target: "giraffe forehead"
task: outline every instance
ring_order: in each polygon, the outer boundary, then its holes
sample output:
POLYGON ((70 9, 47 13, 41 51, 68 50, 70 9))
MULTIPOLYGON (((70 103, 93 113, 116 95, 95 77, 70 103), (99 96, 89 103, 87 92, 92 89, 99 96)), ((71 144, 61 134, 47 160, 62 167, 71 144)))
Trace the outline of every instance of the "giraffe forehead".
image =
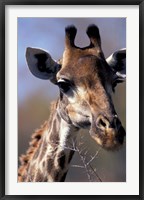
POLYGON ((88 78, 88 80, 91 76, 95 76, 97 77, 99 65, 99 58, 95 57, 97 56, 85 54, 81 55, 74 54, 74 55, 66 57, 63 57, 62 67, 58 74, 59 79, 60 78, 64 78, 72 80, 76 80, 74 81, 81 79, 81 80, 84 79, 88 78))

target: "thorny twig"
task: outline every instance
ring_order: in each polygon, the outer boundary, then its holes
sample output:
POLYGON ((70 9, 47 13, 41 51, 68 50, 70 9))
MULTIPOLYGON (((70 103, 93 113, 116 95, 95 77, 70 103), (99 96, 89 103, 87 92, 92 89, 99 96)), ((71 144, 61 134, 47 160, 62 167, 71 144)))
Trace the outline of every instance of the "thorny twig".
POLYGON ((88 165, 87 167, 85 160, 86 162, 86 158, 85 155, 88 153, 86 152, 84 156, 83 156, 79 150, 78 152, 80 157, 82 161, 87 174, 88 180, 91 181, 92 181, 90 173, 88 169, 88 165))
POLYGON ((89 165, 91 169, 96 176, 100 183, 101 181, 102 183, 102 180, 98 174, 97 175, 96 168, 94 170, 93 167, 90 165, 92 164, 89 165))
POLYGON ((78 165, 72 165, 72 167, 83 168, 84 168, 84 166, 78 165))
POLYGON ((91 158, 86 164, 86 165, 90 165, 91 162, 95 159, 98 154, 100 150, 101 149, 97 150, 94 156, 91 156, 91 158))
POLYGON ((78 143, 80 144, 76 146, 76 143, 73 139, 72 141, 72 147, 68 148, 70 147, 65 147, 68 149, 70 149, 77 152, 80 157, 81 160, 83 164, 83 166, 79 165, 72 165, 72 167, 84 168, 86 170, 87 176, 89 181, 92 181, 91 175, 95 175, 100 182, 102 182, 102 180, 99 176, 96 171, 97 170, 92 168, 94 167, 91 166, 92 161, 96 158, 101 149, 101 148, 98 149, 94 155, 93 157, 92 155, 89 161, 85 161, 88 159, 87 158, 88 151, 86 147, 82 148, 78 148, 80 147, 82 147, 80 146, 84 144, 82 142, 78 143))
MULTIPOLYGON (((102 182, 102 180, 99 176, 96 171, 97 170, 92 168, 94 167, 91 166, 92 161, 96 158, 101 149, 100 147, 93 156, 92 155, 89 161, 85 161, 87 160, 87 156, 88 152, 87 147, 82 147, 84 148, 80 147, 84 144, 82 143, 84 142, 80 141, 78 146, 76 143, 77 142, 72 139, 72 143, 69 142, 69 144, 67 147, 65 144, 64 149, 66 149, 77 152, 83 164, 83 166, 79 165, 72 165, 72 167, 83 168, 84 168, 87 174, 88 179, 91 183, 92 181, 91 175, 95 174, 95 175, 99 181, 100 182, 102 182)), ((59 145, 59 143, 57 143, 51 142, 51 145, 55 145, 57 147, 55 147, 56 149, 59 145)), ((30 176, 32 175, 28 174, 29 177, 32 177, 30 176)))

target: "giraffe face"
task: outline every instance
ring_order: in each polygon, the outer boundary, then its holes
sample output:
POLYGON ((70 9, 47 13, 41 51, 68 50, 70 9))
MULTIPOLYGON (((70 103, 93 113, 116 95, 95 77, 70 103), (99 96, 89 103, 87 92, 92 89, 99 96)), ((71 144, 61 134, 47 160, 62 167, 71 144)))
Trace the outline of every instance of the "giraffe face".
POLYGON ((57 74, 57 85, 59 86, 61 95, 60 102, 59 106, 63 108, 61 112, 64 119, 71 123, 76 127, 81 128, 87 128, 90 130, 90 134, 95 141, 103 147, 107 149, 114 149, 120 146, 123 142, 125 134, 125 131, 121 124, 121 123, 117 116, 112 100, 111 95, 114 88, 114 82, 113 78, 114 74, 110 67, 104 59, 103 54, 99 53, 94 55, 91 51, 76 49, 71 52, 64 52, 62 64, 61 69, 57 74), (73 55, 74 59, 71 59, 73 55))
POLYGON ((68 123, 79 128, 88 128, 91 136, 96 142, 104 148, 112 150, 117 148, 123 144, 125 132, 117 115, 112 100, 111 95, 114 88, 118 82, 122 82, 125 78, 125 73, 120 73, 125 71, 124 65, 125 55, 125 50, 119 51, 112 55, 108 62, 106 61, 101 48, 101 42, 98 28, 93 25, 87 29, 87 33, 90 39, 90 46, 83 48, 75 47, 74 40, 76 33, 76 29, 74 26, 66 28, 65 49, 62 59, 59 63, 54 62, 48 53, 46 55, 44 51, 36 49, 28 49, 26 55, 29 68, 34 75, 40 78, 47 79, 52 79, 50 80, 60 88, 60 97, 58 107, 59 115, 68 123), (31 67, 35 63, 37 67, 31 67), (33 59, 29 58, 33 55, 33 59))

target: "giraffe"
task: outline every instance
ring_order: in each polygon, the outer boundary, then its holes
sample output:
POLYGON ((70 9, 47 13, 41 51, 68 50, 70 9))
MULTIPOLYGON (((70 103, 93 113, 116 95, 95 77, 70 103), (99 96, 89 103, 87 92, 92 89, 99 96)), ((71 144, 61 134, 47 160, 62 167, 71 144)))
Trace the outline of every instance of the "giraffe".
POLYGON ((74 150, 71 148, 72 142, 77 140, 78 131, 81 129, 88 129, 91 137, 103 148, 107 150, 115 150, 122 146, 124 139, 126 133, 116 112, 113 103, 111 95, 118 83, 125 81, 126 77, 126 49, 121 49, 113 53, 110 57, 106 59, 102 51, 100 34, 97 26, 93 24, 89 25, 86 32, 90 40, 89 46, 82 48, 75 46, 75 39, 77 31, 76 27, 72 25, 65 28, 65 49, 62 57, 58 62, 54 61, 49 53, 42 49, 28 47, 26 51, 26 58, 28 67, 33 75, 41 79, 49 80, 58 87, 60 91, 58 100, 52 104, 50 119, 44 123, 32 136, 32 140, 26 154, 21 156, 20 159, 21 165, 18 170, 18 182, 64 182, 68 171, 70 162, 74 154, 74 150))

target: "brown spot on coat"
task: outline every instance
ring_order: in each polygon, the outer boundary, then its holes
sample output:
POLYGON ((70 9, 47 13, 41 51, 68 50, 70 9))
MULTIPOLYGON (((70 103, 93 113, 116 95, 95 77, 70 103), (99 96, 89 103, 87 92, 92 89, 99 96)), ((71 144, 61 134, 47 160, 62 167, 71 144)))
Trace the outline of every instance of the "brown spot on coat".
POLYGON ((58 166, 62 169, 64 169, 65 165, 66 157, 63 151, 62 152, 58 154, 58 166))
POLYGON ((47 169, 49 174, 50 174, 54 166, 54 159, 50 158, 48 158, 47 165, 47 169))
POLYGON ((43 180, 43 175, 41 171, 39 169, 38 171, 35 178, 35 182, 43 182, 44 178, 43 180))

